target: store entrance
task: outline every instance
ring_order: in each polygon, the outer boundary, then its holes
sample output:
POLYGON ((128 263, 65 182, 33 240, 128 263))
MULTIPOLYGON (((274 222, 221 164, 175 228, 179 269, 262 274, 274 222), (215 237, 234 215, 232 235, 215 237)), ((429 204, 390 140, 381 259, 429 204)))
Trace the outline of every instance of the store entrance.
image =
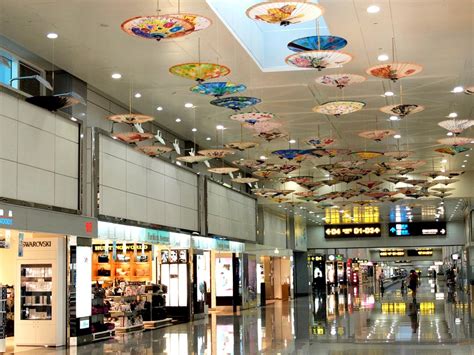
POLYGON ((261 293, 264 294, 263 300, 264 299, 266 304, 273 303, 275 300, 288 301, 291 296, 290 292, 291 278, 291 262, 290 258, 285 256, 281 257, 261 256, 261 263, 263 266, 263 284, 261 288, 261 293))

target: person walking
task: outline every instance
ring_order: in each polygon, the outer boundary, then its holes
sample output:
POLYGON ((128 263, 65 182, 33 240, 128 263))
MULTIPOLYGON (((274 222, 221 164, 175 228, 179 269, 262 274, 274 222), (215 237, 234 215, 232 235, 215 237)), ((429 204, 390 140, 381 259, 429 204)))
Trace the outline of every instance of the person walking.
POLYGON ((417 289, 419 284, 418 275, 415 271, 416 270, 412 270, 411 269, 410 274, 408 277, 408 287, 412 292, 413 302, 416 303, 416 301, 417 289))

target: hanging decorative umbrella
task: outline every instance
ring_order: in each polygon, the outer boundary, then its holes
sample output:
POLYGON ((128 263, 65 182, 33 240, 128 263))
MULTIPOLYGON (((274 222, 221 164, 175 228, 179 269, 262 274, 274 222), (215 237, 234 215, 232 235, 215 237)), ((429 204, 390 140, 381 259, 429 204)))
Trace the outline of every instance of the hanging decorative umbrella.
POLYGON ((227 108, 237 111, 257 104, 261 102, 261 99, 253 97, 239 96, 232 96, 234 97, 217 98, 209 103, 215 106, 227 108))
POLYGON ((284 183, 290 182, 294 182, 298 184, 304 184, 312 181, 314 177, 310 176, 294 176, 292 177, 288 177, 281 179, 281 182, 284 183))
POLYGON ((259 181, 259 179, 250 177, 239 177, 231 179, 232 182, 243 184, 249 184, 254 183, 259 181))
POLYGON ((253 129, 258 132, 268 132, 279 128, 282 127, 282 124, 278 122, 272 121, 264 121, 262 122, 258 122, 254 124, 246 123, 243 124, 243 127, 251 129, 253 129))
POLYGON ((423 70, 422 66, 417 64, 409 63, 403 63, 399 63, 383 64, 372 67, 366 70, 367 74, 377 77, 385 79, 389 79, 395 82, 399 79, 417 74, 423 70))
POLYGON ((325 156, 329 156, 329 154, 327 150, 323 148, 318 148, 316 149, 311 149, 307 150, 307 154, 314 158, 320 158, 325 156))
POLYGON ((197 62, 193 63, 187 63, 175 65, 169 68, 170 73, 179 76, 183 77, 188 79, 195 80, 200 83, 210 79, 215 79, 229 74, 231 70, 227 67, 222 65, 211 63, 206 63, 197 62))
POLYGON ((165 146, 155 146, 151 145, 153 146, 143 146, 137 147, 137 150, 141 151, 149 156, 153 157, 157 156, 173 151, 173 148, 165 146))
POLYGON ((269 142, 276 139, 283 138, 287 138, 288 136, 288 134, 278 129, 276 129, 266 132, 261 132, 254 136, 265 139, 268 143, 269 142))
POLYGON ((305 154, 305 150, 297 149, 284 149, 282 150, 277 150, 272 152, 271 154, 275 155, 282 159, 293 160, 300 162, 306 159, 307 155, 305 154))
POLYGON ((305 188, 311 190, 315 190, 322 186, 323 184, 323 182, 319 181, 307 181, 309 182, 301 183, 300 185, 305 188))
POLYGON ((329 179, 327 180, 323 180, 322 183, 327 186, 332 186, 340 183, 342 182, 335 179, 329 179))
POLYGON ((367 160, 377 158, 383 155, 383 153, 382 152, 372 151, 355 151, 351 153, 351 155, 355 155, 361 159, 363 160, 367 160))
POLYGON ((393 158, 396 160, 402 160, 411 156, 415 153, 411 151, 400 151, 396 150, 398 151, 389 151, 384 153, 385 156, 393 158))
POLYGON ((278 195, 285 196, 286 196, 294 192, 295 192, 295 190, 287 189, 275 189, 276 192, 277 190, 278 195))
POLYGON ((404 161, 394 161, 385 163, 389 166, 389 167, 397 169, 415 169, 420 167, 426 164, 426 161, 422 160, 406 160, 404 161))
MULTIPOLYGON (((338 156, 346 155, 350 153, 350 150, 348 149, 338 149, 333 148, 329 149, 325 149, 326 154, 331 158, 338 156)), ((314 155, 315 150, 313 150, 312 149, 311 154, 314 155)))
POLYGON ((358 134, 360 137, 373 140, 377 142, 379 142, 384 138, 395 134, 396 132, 392 130, 368 130, 370 131, 365 131, 358 134))
POLYGON ((300 165, 294 164, 283 164, 279 165, 275 165, 278 167, 278 171, 281 173, 285 174, 285 175, 290 173, 296 170, 300 167, 300 165))
POLYGON ((348 183, 356 181, 362 178, 363 177, 362 175, 352 174, 346 174, 348 175, 344 175, 334 176, 334 179, 339 181, 348 183))
POLYGON ((454 189, 456 188, 439 187, 441 188, 431 188, 432 191, 435 191, 441 193, 446 193, 452 191, 456 190, 454 189))
POLYGON ((144 115, 140 114, 121 114, 117 115, 112 115, 105 117, 109 120, 118 123, 124 123, 133 125, 136 124, 140 124, 152 121, 155 119, 151 116, 144 115))
POLYGON ((278 190, 274 189, 264 188, 256 188, 251 190, 254 195, 261 197, 272 197, 278 195, 278 190))
POLYGON ((313 69, 318 69, 320 72, 322 69, 339 68, 346 64, 352 60, 352 55, 340 51, 318 50, 310 51, 300 52, 290 55, 286 57, 285 62, 289 65, 295 66, 300 68, 313 69))
POLYGON ((403 118, 408 115, 420 112, 424 110, 424 107, 420 105, 414 104, 400 104, 398 105, 391 105, 380 108, 380 111, 386 113, 386 114, 395 115, 401 118, 403 118))
POLYGON ((210 149, 202 150, 198 151, 198 154, 212 158, 223 158, 228 155, 234 154, 236 150, 225 148, 221 148, 219 149, 210 149))
POLYGON ((342 100, 337 101, 330 101, 314 107, 313 110, 315 112, 328 115, 333 115, 337 117, 341 115, 347 114, 351 113, 356 112, 364 108, 366 104, 363 102, 358 101, 342 100))
POLYGON ((439 153, 451 155, 453 156, 457 154, 465 152, 470 150, 471 149, 463 146, 446 146, 444 147, 438 148, 433 151, 435 151, 439 153))
POLYGON ((435 180, 436 183, 444 185, 446 186, 460 181, 459 179, 449 178, 445 178, 447 179, 435 180))
POLYGON ((295 52, 299 52, 317 50, 338 50, 344 48, 347 44, 347 40, 341 37, 326 35, 322 36, 311 36, 299 38, 289 42, 287 46, 289 50, 295 52))
POLYGON ((468 137, 447 137, 449 138, 445 138, 439 139, 437 141, 438 143, 447 145, 454 146, 454 147, 468 144, 472 142, 474 142, 474 138, 468 137))
POLYGON ((235 149, 241 151, 245 151, 243 150, 254 148, 259 146, 259 143, 253 142, 244 142, 240 141, 242 142, 231 142, 224 145, 226 148, 235 149))
POLYGON ((208 161, 213 158, 207 156, 199 155, 193 155, 195 156, 190 155, 188 156, 177 157, 176 160, 187 163, 196 163, 208 161))
POLYGON ((471 87, 468 87, 464 90, 465 94, 469 95, 473 95, 474 93, 474 86, 469 86, 471 87))
POLYGON ((200 15, 188 13, 179 13, 177 14, 169 14, 169 16, 180 19, 180 20, 184 20, 190 23, 194 26, 194 32, 200 31, 205 29, 209 27, 212 23, 212 21, 208 18, 200 15))
POLYGON ((452 170, 450 171, 441 172, 437 175, 440 176, 442 176, 450 178, 459 176, 465 173, 461 170, 452 170))
POLYGON ((309 21, 317 18, 322 15, 323 11, 321 7, 314 3, 303 0, 295 0, 291 1, 281 0, 279 1, 267 1, 256 4, 247 9, 246 14, 252 20, 265 22, 271 24, 278 24, 282 26, 309 21))
POLYGON ((397 194, 397 192, 385 190, 382 190, 363 192, 364 195, 374 198, 378 200, 383 198, 390 197, 396 194, 397 194))
POLYGON ((364 181, 359 181, 356 183, 367 188, 371 189, 380 185, 384 183, 382 181, 374 180, 366 180, 364 181))
POLYGON ((254 175, 261 178, 267 179, 276 175, 277 175, 277 172, 272 170, 260 170, 253 172, 253 176, 254 175))
POLYGON ((438 125, 443 128, 457 135, 461 133, 468 128, 474 125, 474 120, 461 120, 453 119, 451 120, 447 120, 439 122, 438 125))
POLYGON ((244 123, 251 124, 255 124, 261 122, 267 121, 272 119, 275 117, 274 114, 265 112, 249 112, 247 113, 235 114, 229 117, 232 121, 233 120, 244 123))
POLYGON ((310 137, 306 139, 305 138, 305 143, 316 148, 323 148, 332 144, 336 142, 336 139, 331 137, 310 137))
POLYGON ((66 93, 53 95, 46 95, 32 96, 25 99, 25 101, 36 106, 43 108, 52 112, 55 112, 60 109, 76 105, 80 103, 85 104, 84 98, 73 92, 70 93, 66 93))
POLYGON ((241 159, 243 160, 236 160, 232 162, 233 164, 249 169, 254 169, 262 167, 265 165, 265 161, 261 160, 241 159))
POLYGON ((246 90, 246 86, 242 84, 235 84, 231 82, 210 82, 206 83, 202 83, 190 88, 191 92, 195 93, 217 97, 220 97, 226 95, 242 92, 246 90))
POLYGON ((405 184, 414 185, 412 186, 422 185, 427 183, 427 180, 423 179, 408 179, 404 181, 405 184))
POLYGON ((424 172, 421 172, 420 175, 425 176, 427 176, 431 178, 435 179, 436 177, 443 176, 443 174, 442 172, 432 171, 428 171, 424 172))
POLYGON ((211 168, 207 169, 208 171, 209 172, 219 174, 228 174, 233 173, 239 171, 239 169, 238 168, 230 167, 214 167, 216 168, 211 168))
POLYGON ((137 143, 146 140, 154 138, 153 134, 149 133, 131 132, 123 132, 121 133, 116 133, 115 132, 114 137, 119 140, 126 143, 137 143))
POLYGON ((167 15, 160 15, 156 16, 139 16, 128 19, 121 24, 121 29, 128 34, 134 36, 147 39, 153 39, 159 41, 163 39, 174 38, 183 36, 193 32, 195 28, 193 24, 185 19, 167 15))
POLYGON ((408 180, 408 178, 403 176, 392 176, 388 177, 385 177, 384 179, 389 182, 396 184, 408 180))
POLYGON ((347 160, 345 161, 340 161, 335 164, 337 166, 346 168, 350 169, 354 169, 359 167, 365 163, 364 161, 347 160))
POLYGON ((280 204, 290 202, 291 200, 291 198, 281 197, 274 197, 270 199, 272 200, 271 201, 275 202, 280 204))
POLYGON ((354 74, 329 74, 316 78, 315 81, 318 84, 329 86, 333 86, 341 89, 347 86, 364 82, 366 78, 362 76, 354 74))

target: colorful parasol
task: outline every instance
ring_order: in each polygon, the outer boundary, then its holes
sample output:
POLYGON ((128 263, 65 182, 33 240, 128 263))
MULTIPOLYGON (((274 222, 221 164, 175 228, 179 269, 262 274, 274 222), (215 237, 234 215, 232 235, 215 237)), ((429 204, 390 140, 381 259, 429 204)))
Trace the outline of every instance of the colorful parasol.
POLYGON ((282 203, 286 203, 291 201, 291 199, 286 197, 274 197, 270 199, 272 200, 271 201, 281 204, 282 203))
POLYGON ((240 160, 236 160, 232 162, 233 164, 249 169, 255 169, 261 167, 265 165, 265 162, 262 160, 255 160, 247 159, 244 159, 240 160))
POLYGON ((262 138, 269 142, 276 139, 283 138, 287 138, 288 136, 288 134, 278 129, 276 129, 266 132, 261 132, 256 135, 256 137, 262 138))
POLYGON ((295 0, 291 1, 282 0, 278 1, 267 1, 256 4, 247 9, 246 14, 250 19, 265 22, 271 24, 278 24, 281 26, 286 26, 292 24, 313 20, 321 16, 323 12, 322 8, 317 4, 303 0, 295 0))
POLYGON ((406 184, 413 185, 413 186, 426 184, 428 181, 424 179, 408 179, 403 182, 406 184))
POLYGON ((278 190, 274 189, 264 188, 258 188, 250 190, 257 196, 262 197, 272 197, 278 195, 278 190))
POLYGON ((437 141, 438 143, 453 146, 459 146, 468 144, 472 142, 474 142, 474 138, 468 137, 449 137, 447 138, 438 139, 437 141))
POLYGON ((352 56, 346 53, 338 51, 312 50, 314 51, 310 51, 300 52, 287 56, 285 60, 287 64, 301 68, 312 69, 318 69, 320 72, 322 69, 339 68, 346 64, 352 60, 352 56))
POLYGON ((377 158, 383 155, 383 153, 375 151, 355 151, 350 153, 353 155, 357 155, 356 156, 363 160, 367 160, 377 158))
POLYGON ((334 176, 334 179, 339 181, 342 182, 348 183, 353 182, 359 180, 363 177, 362 175, 352 174, 347 174, 349 175, 344 175, 334 176))
POLYGON ((457 135, 461 133, 468 128, 474 125, 474 120, 461 120, 453 119, 451 120, 447 120, 439 122, 438 125, 443 128, 457 135))
POLYGON ((213 158, 201 155, 196 155, 194 156, 191 155, 187 156, 177 157, 176 160, 187 163, 195 163, 204 162, 209 160, 213 158))
POLYGON ((395 115, 401 117, 399 118, 403 118, 408 115, 413 114, 420 112, 424 110, 424 107, 420 105, 414 104, 401 104, 397 105, 391 105, 380 108, 380 111, 391 115, 395 115))
POLYGON ((431 188, 432 191, 435 191, 441 193, 446 193, 452 191, 456 190, 454 189, 456 188, 438 187, 440 188, 431 188))
POLYGON ((157 156, 173 151, 173 148, 165 146, 160 146, 156 145, 158 146, 143 146, 137 147, 138 150, 152 157, 157 156))
POLYGON ((322 183, 327 186, 332 186, 340 183, 342 182, 335 179, 329 179, 327 180, 323 180, 322 183))
POLYGON ((257 104, 261 102, 261 99, 253 97, 239 96, 232 96, 234 97, 217 98, 209 103, 215 106, 227 108, 237 111, 257 104))
POLYGON ((256 171, 252 174, 258 177, 264 178, 266 179, 274 176, 277 175, 277 172, 272 170, 260 170, 256 171))
POLYGON ((357 101, 342 100, 338 101, 330 101, 314 107, 313 110, 315 112, 328 115, 333 115, 337 117, 341 115, 347 114, 351 113, 356 112, 364 108, 366 104, 363 102, 357 101))
POLYGON ((360 137, 373 140, 379 142, 384 138, 395 134, 396 132, 392 130, 368 130, 370 131, 365 131, 358 134, 360 137))
POLYGON ((236 172, 240 169, 232 167, 214 167, 216 168, 212 168, 208 169, 208 172, 219 174, 229 174, 235 172, 236 172))
POLYGON ((347 86, 364 82, 366 78, 362 76, 354 74, 329 74, 331 75, 326 75, 316 78, 315 81, 318 84, 329 86, 334 86, 341 89, 347 86))
POLYGON ((188 13, 180 13, 176 14, 169 14, 169 16, 190 22, 194 27, 194 32, 200 31, 205 29, 209 27, 212 23, 212 21, 208 18, 200 15, 188 13))
POLYGON ((259 181, 260 180, 256 178, 246 177, 238 177, 233 179, 230 181, 237 183, 245 184, 249 184, 254 183, 259 181))
POLYGON ((364 181, 359 181, 356 183, 367 188, 371 189, 380 185, 384 183, 382 181, 374 180, 366 180, 364 181))
POLYGON ((202 150, 198 151, 198 154, 212 158, 223 158, 228 155, 234 154, 236 150, 225 148, 221 148, 219 149, 210 149, 202 150))
POLYGON ((346 168, 350 169, 354 169, 359 167, 365 163, 364 161, 357 161, 351 160, 348 160, 344 161, 340 161, 335 164, 337 166, 346 168))
MULTIPOLYGON (((332 158, 338 156, 346 155, 350 153, 350 150, 348 149, 338 149, 332 148, 330 149, 325 149, 326 155, 327 155, 332 158)), ((310 153, 313 155, 315 155, 315 150, 314 150, 310 153)))
POLYGON ((306 159, 307 155, 305 150, 297 149, 285 149, 281 150, 277 150, 272 152, 272 154, 277 156, 282 159, 293 160, 297 160, 295 161, 300 162, 306 159))
POLYGON ((298 184, 304 184, 312 181, 314 177, 310 176, 292 176, 294 177, 290 177, 282 178, 281 181, 282 183, 293 182, 297 183, 298 184))
POLYGON ((200 83, 210 79, 215 79, 229 74, 231 70, 227 67, 222 65, 211 63, 200 63, 188 63, 180 64, 170 67, 169 71, 172 74, 183 77, 188 79, 195 80, 200 83))
POLYGON ((391 191, 385 189, 383 190, 372 191, 364 192, 363 194, 370 197, 374 198, 378 200, 379 199, 393 196, 393 195, 397 194, 397 192, 391 191))
POLYGON ((247 123, 246 123, 242 125, 246 128, 253 129, 258 132, 266 132, 274 130, 279 128, 283 125, 281 123, 273 121, 264 121, 262 122, 257 122, 253 124, 247 123))
POLYGON ((300 167, 300 165, 294 164, 282 164, 280 165, 274 165, 279 168, 278 169, 279 172, 285 174, 285 175, 290 173, 296 170, 300 167))
POLYGON ((396 184, 408 180, 408 178, 403 176, 392 176, 388 177, 385 177, 384 179, 389 182, 396 184))
POLYGON ((311 137, 306 139, 305 138, 305 143, 316 148, 323 148, 332 144, 336 142, 336 139, 331 137, 311 137))
POLYGON ((300 185, 305 188, 311 190, 315 190, 322 186, 324 184, 320 181, 307 181, 309 182, 301 183, 300 185))
POLYGON ((163 39, 174 38, 186 35, 192 33, 195 28, 192 22, 183 19, 168 15, 161 15, 157 16, 139 16, 128 19, 121 24, 121 29, 125 32, 130 35, 147 39, 153 39, 159 41, 163 39))
POLYGON ((155 119, 151 116, 144 115, 140 114, 121 114, 117 115, 112 115, 105 117, 109 120, 117 123, 136 124, 140 124, 154 120, 155 119))
POLYGON ((243 150, 254 148, 259 146, 259 143, 253 142, 232 142, 225 144, 226 149, 227 148, 234 149, 241 151, 245 151, 243 150))
POLYGON ((474 95, 474 86, 469 86, 471 87, 468 87, 464 90, 465 94, 470 95, 474 95))
POLYGON ((297 52, 317 50, 338 50, 344 48, 347 44, 347 40, 341 37, 326 35, 322 36, 311 36, 299 38, 290 42, 287 46, 290 51, 297 52))
POLYGON ((400 151, 396 150, 398 151, 389 151, 384 153, 385 156, 393 158, 396 160, 401 160, 409 157, 413 155, 415 153, 411 151, 400 151))
POLYGON ((154 138, 153 134, 149 133, 131 132, 124 132, 122 133, 116 133, 115 132, 114 137, 119 140, 126 143, 137 143, 146 140, 154 138))
POLYGON ((393 63, 389 64, 383 64, 372 67, 366 70, 367 74, 377 77, 385 79, 389 79, 393 81, 397 81, 398 79, 414 75, 422 71, 423 67, 417 64, 407 63, 393 63))
POLYGON ((396 169, 415 169, 420 167, 426 164, 426 161, 422 160, 405 160, 403 161, 397 161, 387 162, 386 164, 390 167, 396 169))
POLYGON ((465 152, 470 150, 471 149, 463 146, 447 146, 439 148, 433 150, 439 153, 451 155, 455 156, 454 155, 465 152))
POLYGON ((251 124, 255 124, 261 122, 267 121, 272 119, 275 117, 274 114, 265 112, 249 112, 247 113, 235 114, 229 117, 232 121, 233 120, 244 123, 251 124))
POLYGON ((208 82, 206 83, 202 83, 195 86, 189 89, 194 93, 195 93, 217 97, 220 97, 226 95, 242 92, 246 90, 246 86, 242 84, 235 84, 231 82, 208 82))

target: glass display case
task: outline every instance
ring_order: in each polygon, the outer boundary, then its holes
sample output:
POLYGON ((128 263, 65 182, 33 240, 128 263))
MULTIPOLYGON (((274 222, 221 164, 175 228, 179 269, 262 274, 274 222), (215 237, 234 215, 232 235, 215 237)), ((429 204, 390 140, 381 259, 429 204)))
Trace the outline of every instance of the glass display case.
POLYGON ((23 320, 52 320, 52 292, 53 286, 52 271, 52 264, 21 264, 21 318, 23 320))

